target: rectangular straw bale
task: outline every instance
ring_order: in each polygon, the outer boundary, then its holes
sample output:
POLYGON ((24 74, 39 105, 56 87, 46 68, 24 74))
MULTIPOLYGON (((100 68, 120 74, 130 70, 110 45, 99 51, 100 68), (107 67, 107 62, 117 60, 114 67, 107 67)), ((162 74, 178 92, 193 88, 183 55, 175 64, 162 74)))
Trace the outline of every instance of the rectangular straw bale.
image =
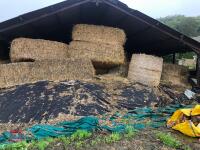
POLYGON ((171 84, 172 85, 184 86, 188 85, 188 80, 187 76, 175 76, 167 74, 162 74, 161 79, 163 83, 171 84))
POLYGON ((163 82, 173 84, 171 85, 175 85, 184 86, 188 84, 188 80, 189 72, 187 67, 174 64, 165 63, 164 65, 163 63, 163 70, 161 78, 163 82))
POLYGON ((178 76, 182 75, 183 76, 187 76, 188 74, 188 68, 184 66, 173 64, 168 63, 164 63, 163 66, 163 74, 169 74, 174 76, 178 76))
POLYGON ((41 60, 60 59, 65 59, 69 57, 68 54, 68 45, 66 44, 54 41, 45 40, 39 39, 20 38, 14 39, 11 44, 10 55, 10 57, 12 62, 29 61, 41 60))
POLYGON ((50 60, 46 61, 26 62, 15 63, 5 64, 1 64, 0 67, 0 88, 4 88, 17 85, 28 83, 32 83, 43 80, 57 81, 68 80, 72 80, 85 79, 93 77, 95 73, 95 71, 92 64, 90 60, 80 59, 69 59, 65 60, 50 60))
POLYGON ((125 57, 124 50, 123 46, 106 44, 99 43, 95 43, 79 41, 72 41, 69 46, 69 51, 70 57, 75 58, 82 58, 91 59, 93 63, 96 68, 110 68, 110 67, 122 64, 124 64, 125 60, 125 57))
POLYGON ((161 58, 149 55, 141 54, 134 54, 132 57, 131 61, 129 66, 128 79, 133 82, 137 82, 145 85, 152 86, 158 86, 160 82, 161 75, 163 62, 163 59, 161 58))
POLYGON ((126 41, 126 36, 125 32, 121 29, 117 28, 102 26, 93 25, 81 24, 76 24, 73 29, 72 36, 73 40, 79 41, 96 42, 111 44, 116 45, 124 45, 126 41))
POLYGON ((157 87, 159 85, 161 76, 161 72, 155 71, 154 71, 140 68, 136 69, 135 67, 135 71, 130 73, 129 71, 129 80, 131 75, 131 82, 135 83, 139 83, 152 87, 157 87))
POLYGON ((135 66, 141 68, 154 71, 162 72, 163 64, 163 60, 162 58, 151 55, 141 54, 133 54, 132 57, 131 63, 135 66))

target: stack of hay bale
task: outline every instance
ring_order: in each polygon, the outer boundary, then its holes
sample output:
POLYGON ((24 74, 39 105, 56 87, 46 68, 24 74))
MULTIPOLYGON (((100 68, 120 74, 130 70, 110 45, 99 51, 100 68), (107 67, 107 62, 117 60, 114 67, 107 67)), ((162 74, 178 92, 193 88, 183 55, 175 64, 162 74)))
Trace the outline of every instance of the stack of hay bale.
POLYGON ((129 68, 128 77, 129 80, 135 83, 142 83, 142 84, 150 86, 155 87, 159 85, 161 76, 163 63, 163 59, 161 58, 149 55, 141 54, 134 54, 132 57, 129 68))
POLYGON ((73 29, 72 36, 73 41, 70 43, 69 48, 70 57, 77 58, 84 58, 91 59, 95 68, 97 69, 101 68, 106 69, 104 68, 109 68, 123 64, 124 64, 125 60, 125 57, 123 45, 125 44, 126 40, 126 36, 123 30, 116 28, 107 27, 103 26, 90 25, 82 24, 77 24, 79 25, 75 25, 73 29))
MULTIPOLYGON (((94 65, 95 69, 104 72, 114 74, 122 75, 126 77, 128 73, 128 79, 133 82, 137 82, 154 87, 159 85, 162 71, 163 59, 158 57, 142 54, 134 54, 130 63, 126 63, 125 59, 124 45, 126 41, 126 35, 123 30, 116 28, 102 26, 79 24, 74 26, 72 33, 72 41, 69 46, 67 44, 58 42, 38 39, 18 38, 12 41, 10 53, 11 64, 0 64, 0 88, 4 87, 33 82, 36 82, 40 80, 60 80, 81 79, 93 77, 95 73, 93 66, 94 65), (126 71, 130 68, 127 74, 126 71)), ((182 76, 184 73, 175 68, 168 67, 172 71, 166 71, 167 69, 165 64, 162 79, 174 82, 172 78, 177 78, 177 76, 182 76), (174 72, 177 75, 173 75, 174 72)), ((179 82, 183 82, 181 78, 179 82)))
POLYGON ((36 82, 42 80, 48 80, 55 81, 59 80, 82 79, 89 78, 93 76, 95 72, 91 61, 87 59, 69 59, 68 50, 68 45, 63 43, 45 40, 38 39, 18 38, 13 41, 11 45, 10 54, 10 58, 12 62, 11 64, 0 64, 0 88, 6 88, 6 87, 18 85, 26 83, 31 83, 36 82))
POLYGON ((161 79, 162 79, 163 82, 168 83, 174 85, 184 86, 188 84, 188 80, 189 74, 188 68, 183 66, 173 64, 165 63, 163 66, 163 70, 161 79))

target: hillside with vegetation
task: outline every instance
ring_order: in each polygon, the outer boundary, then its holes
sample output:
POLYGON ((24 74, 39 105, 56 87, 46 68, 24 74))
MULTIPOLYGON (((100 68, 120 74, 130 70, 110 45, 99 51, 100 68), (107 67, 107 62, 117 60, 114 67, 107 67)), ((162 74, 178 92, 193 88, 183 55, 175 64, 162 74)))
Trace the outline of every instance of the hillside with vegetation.
POLYGON ((169 16, 157 19, 160 21, 165 24, 182 33, 188 36, 193 37, 200 36, 200 16, 194 17, 187 17, 183 15, 176 15, 172 16, 169 16))
MULTIPOLYGON (((161 22, 178 31, 186 35, 191 37, 195 37, 200 36, 200 16, 194 17, 187 17, 183 15, 172 15, 174 16, 169 16, 157 19, 161 22)), ((189 59, 193 59, 193 56, 196 54, 193 52, 187 52, 189 53, 180 54, 176 54, 176 59, 186 58, 189 59)), ((172 58, 172 55, 168 55, 170 56, 166 56, 165 60, 171 62, 172 58)))

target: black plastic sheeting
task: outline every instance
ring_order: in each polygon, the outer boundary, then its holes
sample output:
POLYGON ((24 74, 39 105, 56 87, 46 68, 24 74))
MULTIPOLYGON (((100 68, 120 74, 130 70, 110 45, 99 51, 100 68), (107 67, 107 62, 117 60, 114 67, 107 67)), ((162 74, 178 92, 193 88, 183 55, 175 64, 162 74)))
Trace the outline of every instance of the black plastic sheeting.
POLYGON ((121 89, 119 89, 121 94, 118 102, 118 108, 125 108, 129 110, 132 110, 137 107, 151 106, 153 103, 154 102, 156 103, 158 99, 155 94, 153 90, 150 88, 145 87, 147 88, 138 89, 133 86, 128 86, 121 89))
POLYGON ((69 114, 77 116, 83 116, 98 115, 113 111, 115 108, 121 110, 127 109, 131 110, 137 107, 150 106, 158 101, 152 89, 142 85, 129 86, 125 87, 121 87, 114 89, 115 93, 108 92, 104 86, 99 84, 80 81, 73 81, 59 82, 57 83, 45 81, 41 81, 34 84, 21 85, 14 88, 2 90, 0 92, 0 123, 5 123, 9 122, 14 123, 20 123, 24 122, 27 123, 33 121, 39 122, 44 121, 48 121, 48 119, 53 119, 59 116, 59 113, 65 114, 69 114), (115 99, 111 98, 115 97, 115 99))
POLYGON ((0 23, 0 44, 5 45, 7 49, 6 53, 8 57, 8 47, 10 42, 15 38, 20 37, 40 38, 59 41, 67 43, 71 41, 71 33, 73 25, 80 23, 111 26, 120 28, 125 30, 127 37, 127 42, 125 46, 126 52, 130 59, 131 53, 143 53, 159 55, 163 55, 170 54, 174 52, 180 52, 191 51, 200 52, 200 43, 168 27, 154 19, 136 10, 131 9, 124 4, 117 0, 68 0, 36 11, 28 13, 7 21, 0 23))

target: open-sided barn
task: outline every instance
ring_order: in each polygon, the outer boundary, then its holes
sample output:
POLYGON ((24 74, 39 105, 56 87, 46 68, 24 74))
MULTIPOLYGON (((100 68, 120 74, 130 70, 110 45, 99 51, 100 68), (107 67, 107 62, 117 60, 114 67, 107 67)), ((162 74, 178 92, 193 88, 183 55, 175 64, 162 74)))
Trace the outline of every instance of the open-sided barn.
POLYGON ((156 20, 136 10, 129 8, 128 6, 117 0, 68 0, 36 11, 35 11, 22 15, 4 22, 0 23, 0 43, 1 47, 0 56, 3 57, 8 57, 9 51, 9 44, 14 38, 21 37, 37 38, 50 40, 54 40, 68 43, 71 39, 71 33, 73 25, 81 23, 87 24, 102 25, 120 28, 126 32, 127 37, 127 41, 125 47, 126 53, 129 59, 132 53, 142 53, 151 54, 159 56, 163 56, 169 54, 173 54, 179 52, 193 51, 199 54, 200 52, 200 43, 187 36, 176 31, 156 20))

